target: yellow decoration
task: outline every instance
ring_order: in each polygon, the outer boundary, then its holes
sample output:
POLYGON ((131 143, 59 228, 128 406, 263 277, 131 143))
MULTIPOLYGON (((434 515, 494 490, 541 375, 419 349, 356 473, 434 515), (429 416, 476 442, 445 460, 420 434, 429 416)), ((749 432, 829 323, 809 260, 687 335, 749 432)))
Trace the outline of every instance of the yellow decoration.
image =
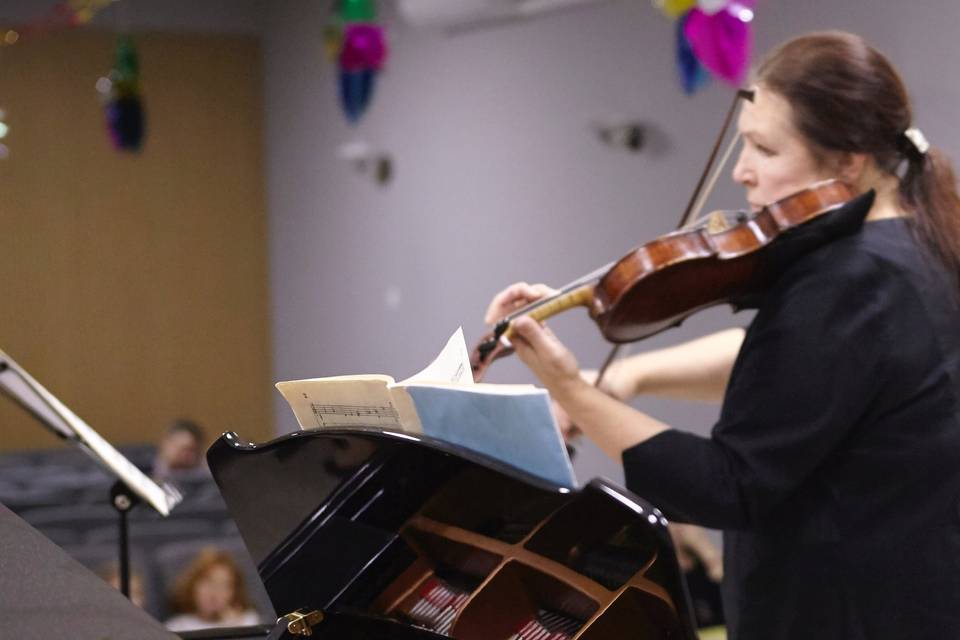
POLYGON ((696 0, 653 0, 655 7, 671 18, 676 19, 683 15, 696 5, 696 0))
POLYGON ((333 24, 327 24, 323 30, 323 45, 325 56, 328 62, 332 63, 336 61, 339 55, 343 45, 343 30, 339 25, 333 24))
MULTIPOLYGON (((59 3, 51 10, 51 14, 45 17, 47 22, 52 19, 56 21, 53 27, 48 26, 43 30, 62 29, 88 24, 97 13, 119 0, 68 0, 59 3), (60 11, 66 7, 72 11, 72 22, 65 23, 60 11)), ((0 46, 8 46, 18 43, 21 34, 10 28, 0 38, 0 46)))
POLYGON ((93 16, 94 12, 91 8, 87 7, 76 10, 75 15, 76 22, 80 24, 85 24, 89 23, 93 16))

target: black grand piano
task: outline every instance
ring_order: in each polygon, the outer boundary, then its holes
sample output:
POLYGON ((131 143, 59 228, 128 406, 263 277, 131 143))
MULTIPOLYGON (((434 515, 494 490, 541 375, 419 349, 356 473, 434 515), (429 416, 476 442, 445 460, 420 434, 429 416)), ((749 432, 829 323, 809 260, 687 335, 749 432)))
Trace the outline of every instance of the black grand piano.
POLYGON ((321 639, 391 640, 456 638, 466 640, 520 640, 697 639, 690 607, 665 520, 656 507, 600 479, 574 491, 556 487, 493 460, 435 440, 379 429, 299 431, 264 444, 243 443, 235 433, 226 433, 207 451, 209 465, 280 618, 261 635, 273 638, 311 637, 321 639))

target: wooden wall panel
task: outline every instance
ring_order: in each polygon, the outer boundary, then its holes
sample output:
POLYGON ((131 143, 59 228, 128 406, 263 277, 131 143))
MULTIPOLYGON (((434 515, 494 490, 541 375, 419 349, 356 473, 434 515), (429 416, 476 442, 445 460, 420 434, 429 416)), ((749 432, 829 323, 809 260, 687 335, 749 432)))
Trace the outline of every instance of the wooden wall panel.
MULTIPOLYGON (((138 155, 112 150, 94 84, 112 65, 114 36, 110 33, 77 30, 26 41, 0 51, 0 107, 7 111, 9 159, 0 160, 0 347, 110 441, 119 444, 153 441, 173 417, 188 416, 202 423, 214 435, 229 428, 254 441, 272 435, 268 303, 267 249, 263 162, 260 42, 249 36, 145 34, 137 36, 147 120, 146 144, 138 155)), ((0 396, 0 450, 57 445, 57 441, 14 404, 0 396)))

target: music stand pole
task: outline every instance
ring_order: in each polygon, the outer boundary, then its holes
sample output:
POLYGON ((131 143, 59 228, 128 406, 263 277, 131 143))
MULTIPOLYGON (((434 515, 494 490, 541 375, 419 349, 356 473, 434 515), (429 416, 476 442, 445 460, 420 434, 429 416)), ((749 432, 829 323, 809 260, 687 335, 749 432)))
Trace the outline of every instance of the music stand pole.
POLYGON ((119 583, 121 593, 129 599, 130 595, 130 571, 129 548, 128 514, 141 500, 123 481, 117 480, 110 489, 111 504, 118 514, 119 570, 119 583))

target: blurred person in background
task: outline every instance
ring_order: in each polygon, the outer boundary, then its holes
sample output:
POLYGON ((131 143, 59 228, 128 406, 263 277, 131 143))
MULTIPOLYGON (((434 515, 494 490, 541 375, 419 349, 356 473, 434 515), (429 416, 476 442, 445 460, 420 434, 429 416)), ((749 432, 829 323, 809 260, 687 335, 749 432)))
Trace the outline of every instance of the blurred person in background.
MULTIPOLYGON (((129 577, 129 598, 132 603, 141 609, 145 608, 145 601, 146 603, 144 581, 140 573, 136 571, 131 571, 129 577)), ((115 589, 120 590, 120 573, 118 564, 115 561, 100 568, 97 573, 102 579, 115 589)))
POLYGON ((156 456, 152 465, 151 474, 155 480, 167 480, 179 475, 205 472, 203 453, 206 442, 206 435, 203 429, 194 421, 181 418, 172 422, 158 443, 156 456))
POLYGON ((175 582, 172 597, 173 610, 178 613, 164 623, 172 631, 179 631, 223 627, 234 627, 254 625, 261 621, 248 598, 242 574, 236 562, 230 554, 214 547, 202 549, 175 582))

